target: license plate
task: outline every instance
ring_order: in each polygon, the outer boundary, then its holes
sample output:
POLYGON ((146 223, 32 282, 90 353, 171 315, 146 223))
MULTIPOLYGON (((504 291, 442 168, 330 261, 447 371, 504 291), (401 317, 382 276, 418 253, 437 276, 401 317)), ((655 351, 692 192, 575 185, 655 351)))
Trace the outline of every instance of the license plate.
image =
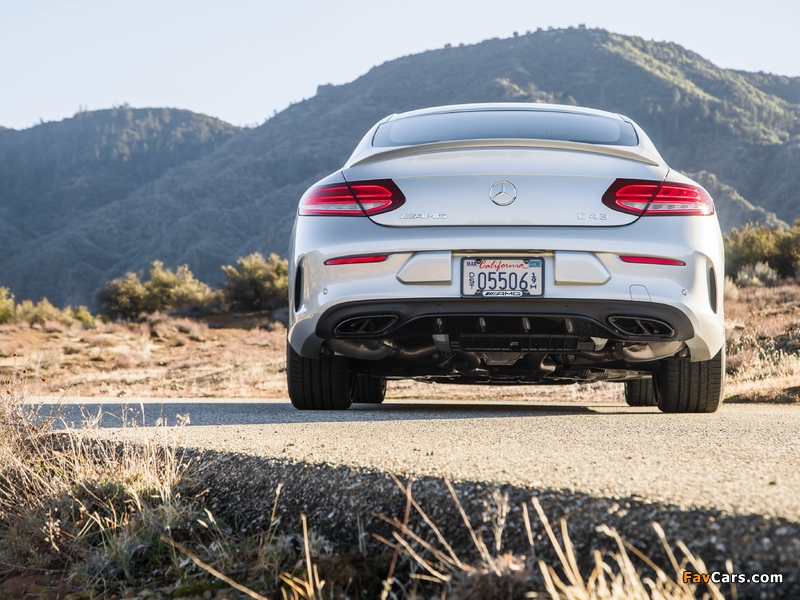
POLYGON ((510 298, 533 297, 543 296, 543 258, 462 258, 462 297, 506 297, 510 298))

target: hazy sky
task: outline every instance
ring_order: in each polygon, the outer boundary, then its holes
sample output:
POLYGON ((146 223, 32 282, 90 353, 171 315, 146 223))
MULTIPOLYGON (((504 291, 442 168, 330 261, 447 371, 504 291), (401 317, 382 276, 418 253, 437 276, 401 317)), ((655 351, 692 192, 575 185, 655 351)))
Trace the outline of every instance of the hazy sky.
POLYGON ((800 1, 680 0, 669 2, 614 0, 453 0, 407 0, 398 3, 379 0, 225 0, 0 0, 0 125, 20 129, 40 122, 70 117, 80 108, 99 109, 127 103, 135 107, 170 106, 206 113, 238 125, 260 124, 276 110, 315 94, 317 84, 349 82, 382 62, 404 55, 461 43, 468 44, 547 26, 564 27, 582 24, 651 39, 677 42, 724 67, 800 76, 800 1))

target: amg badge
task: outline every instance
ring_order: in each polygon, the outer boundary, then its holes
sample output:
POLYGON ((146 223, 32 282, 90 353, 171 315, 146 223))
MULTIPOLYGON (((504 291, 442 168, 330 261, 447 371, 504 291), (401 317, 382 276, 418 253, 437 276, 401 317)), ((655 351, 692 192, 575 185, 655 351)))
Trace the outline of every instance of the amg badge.
POLYGON ((400 219, 445 219, 447 218, 446 214, 416 213, 407 213, 402 215, 401 215, 400 219))

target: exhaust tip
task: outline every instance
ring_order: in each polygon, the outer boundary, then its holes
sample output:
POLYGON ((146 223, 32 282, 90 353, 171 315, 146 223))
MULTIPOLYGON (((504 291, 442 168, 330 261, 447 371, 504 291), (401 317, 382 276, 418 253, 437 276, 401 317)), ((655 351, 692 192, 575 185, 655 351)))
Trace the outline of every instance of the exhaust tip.
POLYGON ((399 318, 395 315, 368 315, 348 318, 338 324, 334 329, 335 335, 345 337, 370 336, 383 334, 398 322, 399 318))
POLYGON ((667 323, 661 320, 647 317, 629 316, 612 316, 608 318, 609 324, 619 333, 623 334, 630 337, 653 338, 665 339, 672 338, 675 334, 675 329, 667 323))

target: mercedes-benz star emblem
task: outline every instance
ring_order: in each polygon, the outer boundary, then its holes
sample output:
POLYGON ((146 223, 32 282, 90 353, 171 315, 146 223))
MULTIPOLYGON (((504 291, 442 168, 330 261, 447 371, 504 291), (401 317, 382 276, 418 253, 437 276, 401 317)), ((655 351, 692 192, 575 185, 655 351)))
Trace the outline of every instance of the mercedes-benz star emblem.
POLYGON ((489 190, 489 196, 492 201, 499 206, 507 206, 514 202, 517 196, 517 191, 515 187, 511 182, 505 180, 501 180, 494 183, 489 190))

